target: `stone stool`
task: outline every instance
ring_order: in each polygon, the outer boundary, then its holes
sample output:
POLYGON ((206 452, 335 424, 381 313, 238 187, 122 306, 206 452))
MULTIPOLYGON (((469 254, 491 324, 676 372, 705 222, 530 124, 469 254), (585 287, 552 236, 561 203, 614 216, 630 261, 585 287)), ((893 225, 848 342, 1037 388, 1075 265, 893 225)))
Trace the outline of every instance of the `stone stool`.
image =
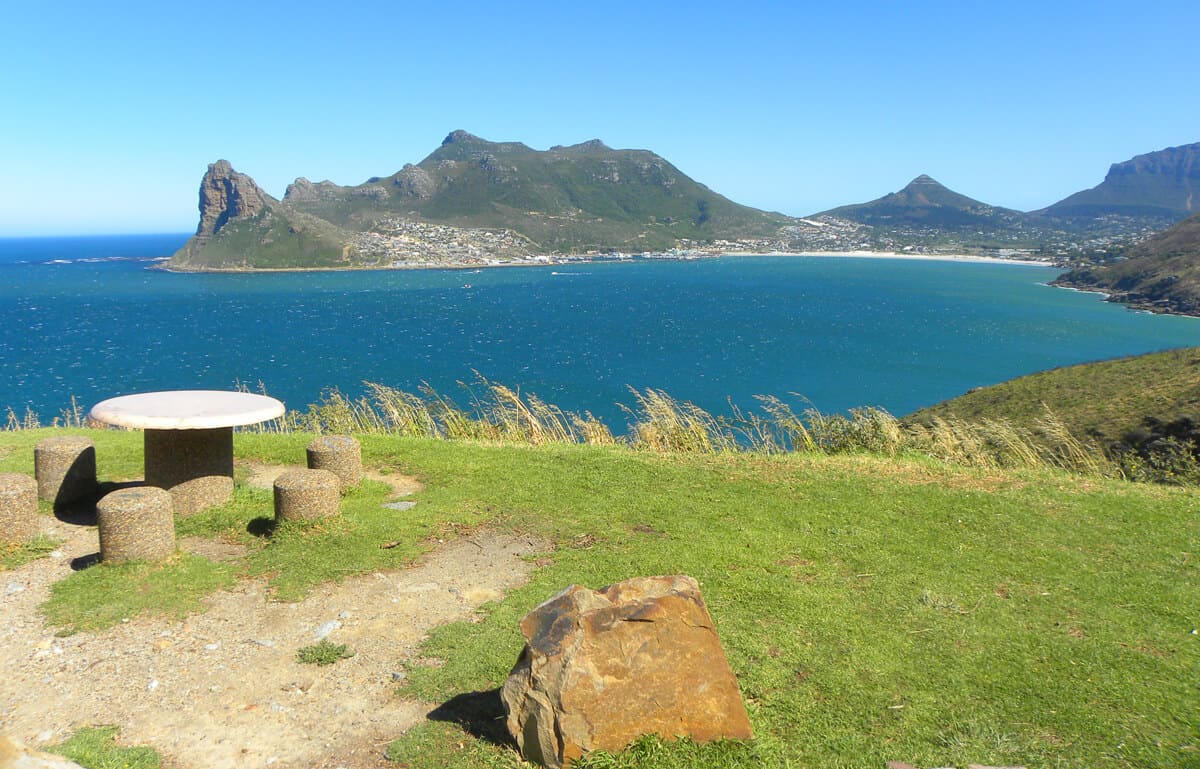
POLYGON ((337 515, 339 511, 340 495, 340 483, 337 475, 327 470, 315 469, 298 469, 282 473, 274 482, 274 505, 276 521, 305 520, 314 520, 337 515))
POLYGON ((97 513, 101 558, 103 562, 116 563, 134 560, 161 560, 175 554, 174 512, 171 493, 151 485, 113 491, 102 498, 97 505, 97 513))
POLYGON ((56 436, 39 441, 35 448, 35 472, 37 481, 38 495, 41 499, 52 502, 56 510, 77 501, 94 499, 97 489, 95 446, 92 440, 79 436, 56 436))
POLYGON ((307 446, 307 466, 311 469, 321 469, 333 472, 339 478, 341 492, 346 493, 348 489, 358 484, 362 478, 361 445, 355 438, 349 436, 334 435, 318 437, 307 446))
POLYGON ((2 473, 0 477, 0 542, 24 544, 39 533, 38 508, 38 486, 34 478, 21 473, 2 473))

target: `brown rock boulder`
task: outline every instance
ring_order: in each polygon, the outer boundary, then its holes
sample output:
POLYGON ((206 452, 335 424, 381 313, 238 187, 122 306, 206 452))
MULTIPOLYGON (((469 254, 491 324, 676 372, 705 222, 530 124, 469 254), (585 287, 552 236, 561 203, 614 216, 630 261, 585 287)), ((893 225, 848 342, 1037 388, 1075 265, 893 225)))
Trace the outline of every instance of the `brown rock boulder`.
POLYGON ((509 729, 525 758, 556 769, 592 750, 620 750, 642 734, 655 733, 667 739, 686 736, 701 743, 719 738, 750 739, 752 732, 736 681, 729 667, 696 581, 689 576, 663 576, 632 579, 594 591, 574 584, 531 611, 520 624, 527 643, 501 692, 509 729))

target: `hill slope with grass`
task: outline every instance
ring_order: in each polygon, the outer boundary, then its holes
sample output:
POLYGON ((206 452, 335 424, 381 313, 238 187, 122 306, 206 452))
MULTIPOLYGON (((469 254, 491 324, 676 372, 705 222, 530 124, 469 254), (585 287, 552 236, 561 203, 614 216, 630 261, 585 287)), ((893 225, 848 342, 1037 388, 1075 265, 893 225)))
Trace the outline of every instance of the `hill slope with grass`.
POLYGON ((1196 214, 1166 230, 1126 250, 1119 261, 1072 270, 1052 281, 1054 285, 1109 293, 1108 301, 1121 302, 1140 309, 1200 316, 1200 214, 1196 214))
MULTIPOLYGON (((354 682, 430 703, 430 719, 409 731, 386 734, 397 767, 512 767, 520 762, 498 727, 495 689, 504 681, 523 644, 517 622, 533 607, 572 582, 597 588, 636 575, 686 573, 698 578, 757 735, 753 742, 703 745, 643 739, 619 756, 588 756, 578 766, 640 769, 883 766, 887 760, 922 766, 1084 766, 1096 769, 1187 766, 1200 749, 1195 724, 1195 671, 1199 668, 1200 508, 1193 491, 1036 470, 964 469, 917 456, 651 452, 608 446, 517 446, 365 434, 362 457, 369 468, 418 476, 425 486, 405 513, 370 505, 374 492, 352 494, 344 520, 263 535, 250 524, 271 515, 270 494, 238 486, 231 504, 186 520, 191 535, 245 544, 247 554, 220 567, 242 581, 250 575, 288 589, 289 600, 355 574, 394 566, 439 543, 487 529, 547 540, 528 584, 498 598, 468 620, 442 626, 417 650, 394 649, 400 680, 354 682)), ((146 571, 97 565, 74 572, 64 566, 56 617, 66 627, 99 614, 140 624, 155 616, 157 593, 138 589, 146 571)), ((243 464, 302 464, 309 435, 237 435, 235 459, 243 464)), ((141 443, 135 434, 93 430, 103 481, 141 465, 141 443)), ((0 471, 29 471, 41 432, 0 433, 0 471)), ((97 659, 119 654, 114 635, 90 627, 72 637, 97 659)), ((388 627, 359 627, 351 610, 340 633, 388 633, 388 627)), ((341 661, 319 674, 296 663, 298 677, 348 675, 341 661)), ((291 657, 308 637, 281 642, 276 653, 291 657)), ((348 750, 317 730, 310 741, 348 750)), ((230 644, 251 639, 232 626, 230 644)), ((130 725, 121 740, 143 744, 130 725)), ((161 566, 160 577, 194 563, 161 566)))
POLYGON ((1200 349, 1195 347, 1054 369, 976 390, 907 416, 905 422, 929 424, 934 418, 975 423, 998 419, 1022 427, 1034 429, 1049 411, 1075 435, 1094 438, 1106 449, 1118 453, 1133 451, 1150 460, 1164 451, 1182 451, 1200 459, 1200 349))

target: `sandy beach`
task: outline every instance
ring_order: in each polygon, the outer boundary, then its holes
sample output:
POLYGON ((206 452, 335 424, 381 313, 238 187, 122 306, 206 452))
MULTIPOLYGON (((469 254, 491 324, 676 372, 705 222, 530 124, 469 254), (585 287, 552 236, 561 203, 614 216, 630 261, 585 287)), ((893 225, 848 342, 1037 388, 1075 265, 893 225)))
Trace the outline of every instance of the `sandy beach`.
POLYGON ((183 269, 172 266, 167 262, 159 262, 148 268, 167 272, 184 273, 240 273, 318 272, 374 270, 477 270, 510 267, 543 267, 585 264, 601 262, 628 262, 646 259, 661 260, 687 260, 729 257, 793 257, 896 259, 919 261, 946 261, 976 263, 1011 264, 1052 267, 1052 262, 1027 259, 1017 259, 961 254, 911 254, 891 252, 855 250, 851 251, 762 252, 758 251, 701 253, 673 256, 664 254, 647 257, 629 257, 618 259, 602 256, 569 255, 539 256, 527 259, 488 263, 421 263, 324 267, 255 268, 239 267, 214 267, 199 269, 183 269))
POLYGON ((1025 259, 1018 259, 962 254, 923 254, 857 250, 851 251, 773 252, 766 253, 754 252, 731 252, 720 254, 720 256, 769 256, 792 257, 853 258, 894 259, 922 261, 950 261, 959 262, 1013 264, 1051 267, 1056 265, 1048 261, 1025 259))

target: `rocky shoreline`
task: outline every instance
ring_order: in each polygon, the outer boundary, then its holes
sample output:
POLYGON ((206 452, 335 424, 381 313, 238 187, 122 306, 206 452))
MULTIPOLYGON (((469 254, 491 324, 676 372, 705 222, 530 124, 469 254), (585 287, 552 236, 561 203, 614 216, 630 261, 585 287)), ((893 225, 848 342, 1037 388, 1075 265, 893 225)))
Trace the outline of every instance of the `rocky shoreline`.
POLYGON ((1090 293, 1100 294, 1105 302, 1124 304, 1130 310, 1157 314, 1176 315, 1188 317, 1200 317, 1200 305, 1185 299, 1170 296, 1154 297, 1136 292, 1121 292, 1072 280, 1065 275, 1049 283, 1054 287, 1090 293))

